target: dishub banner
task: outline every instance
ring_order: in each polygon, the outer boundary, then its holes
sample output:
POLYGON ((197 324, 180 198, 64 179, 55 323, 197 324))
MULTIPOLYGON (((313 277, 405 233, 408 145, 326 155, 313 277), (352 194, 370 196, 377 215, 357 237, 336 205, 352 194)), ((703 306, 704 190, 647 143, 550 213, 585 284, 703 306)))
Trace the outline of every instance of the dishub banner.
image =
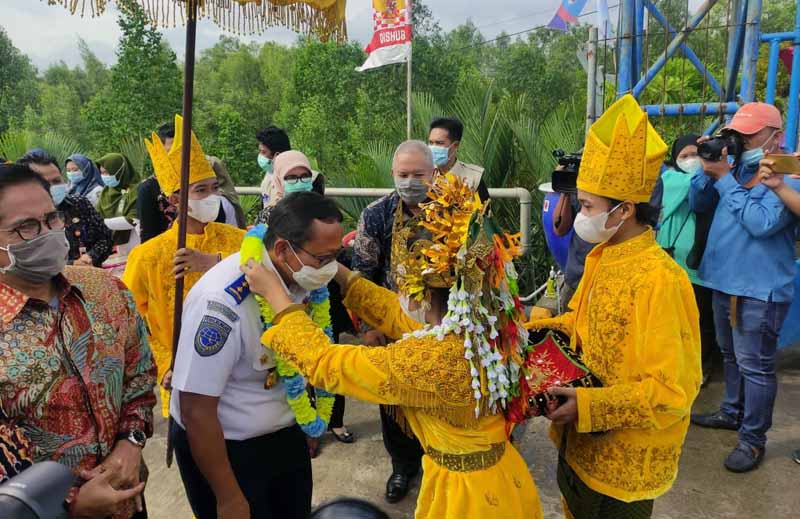
POLYGON ((355 70, 362 71, 390 64, 407 62, 411 54, 412 31, 411 22, 411 0, 373 0, 373 10, 374 32, 373 37, 365 49, 369 56, 362 66, 355 70))

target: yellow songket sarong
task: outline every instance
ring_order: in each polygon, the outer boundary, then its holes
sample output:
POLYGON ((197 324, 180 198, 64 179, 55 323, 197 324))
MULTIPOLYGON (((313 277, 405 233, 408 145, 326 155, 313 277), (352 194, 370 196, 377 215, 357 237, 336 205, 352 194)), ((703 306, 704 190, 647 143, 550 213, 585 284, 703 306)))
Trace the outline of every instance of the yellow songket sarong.
MULTIPOLYGON (((536 488, 525 462, 506 436, 504 415, 484 411, 476 418, 470 367, 464 356, 464 340, 461 336, 447 335, 441 341, 432 336, 403 338, 387 347, 372 347, 331 344, 326 336, 303 311, 289 311, 276 317, 274 326, 263 335, 262 342, 299 368, 312 384, 334 393, 347 395, 374 403, 400 405, 413 431, 426 451, 423 460, 424 472, 415 515, 417 519, 463 519, 470 518, 537 519, 542 517, 541 506, 536 488)), ((357 279, 348 288, 344 304, 368 323, 390 337, 400 337, 421 327, 406 316, 399 305, 397 295, 364 279, 357 279)))

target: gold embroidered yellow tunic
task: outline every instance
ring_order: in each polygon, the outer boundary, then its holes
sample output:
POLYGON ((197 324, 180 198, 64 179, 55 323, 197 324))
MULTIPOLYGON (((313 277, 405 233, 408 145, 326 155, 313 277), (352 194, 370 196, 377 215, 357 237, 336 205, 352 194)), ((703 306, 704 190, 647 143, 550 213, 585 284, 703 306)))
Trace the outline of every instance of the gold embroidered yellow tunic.
MULTIPOLYGON (((276 318, 277 324, 264 334, 262 342, 296 365, 312 384, 332 392, 375 403, 400 405, 414 433, 424 447, 423 468, 424 472, 415 515, 416 519, 515 518, 535 519, 543 517, 538 494, 526 464, 518 452, 507 440, 504 415, 483 413, 477 419, 469 365, 464 356, 463 338, 449 334, 441 341, 431 337, 401 339, 387 347, 369 347, 331 344, 325 335, 303 311, 290 311, 276 318)), ((419 324, 405 316, 399 304, 397 295, 364 279, 356 279, 348 289, 344 303, 368 323, 389 337, 396 338, 419 328, 419 324)))
MULTIPOLYGON (((570 304, 571 311, 559 317, 529 323, 528 328, 559 328, 570 335, 573 347, 580 346, 585 364, 602 382, 602 388, 581 388, 577 390, 578 420, 567 432, 566 459, 581 480, 596 491, 626 502, 655 498, 670 488, 677 474, 679 457, 688 427, 691 406, 698 392, 701 379, 699 317, 691 284, 686 274, 656 243, 652 230, 618 245, 599 245, 587 256, 583 278, 570 304)), ((551 436, 558 445, 562 438, 562 429, 553 426, 551 436)))
MULTIPOLYGON (((174 256, 177 249, 177 224, 160 235, 134 248, 129 256, 122 280, 132 292, 138 309, 147 324, 150 336, 150 344, 158 370, 158 379, 160 383, 172 360, 172 338, 175 286, 175 280, 172 271, 174 267, 174 256)), ((223 258, 239 251, 245 232, 229 225, 212 222, 207 224, 203 234, 186 234, 186 247, 206 254, 221 254, 223 258)), ((184 277, 184 297, 200 278, 203 273, 191 272, 184 277)), ((162 389, 162 411, 165 418, 169 415, 168 393, 162 389)))

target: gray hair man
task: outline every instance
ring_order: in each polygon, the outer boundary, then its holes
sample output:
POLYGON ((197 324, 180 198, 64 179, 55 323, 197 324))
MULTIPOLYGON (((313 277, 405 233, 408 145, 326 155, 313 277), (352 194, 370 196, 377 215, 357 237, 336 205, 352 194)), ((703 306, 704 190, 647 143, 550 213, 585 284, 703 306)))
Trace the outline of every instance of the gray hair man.
MULTIPOLYGON (((394 154, 392 164, 392 176, 396 190, 371 204, 362 212, 354 245, 352 268, 377 284, 395 291, 396 287, 390 273, 393 232, 399 226, 404 226, 421 211, 420 204, 426 200, 429 186, 434 177, 435 169, 432 152, 426 143, 418 140, 408 140, 399 145, 394 154)), ((408 492, 410 480, 419 472, 423 451, 418 441, 413 436, 398 409, 393 406, 381 406, 380 411, 384 444, 392 459, 393 472, 387 482, 386 499, 390 502, 400 501, 408 492)), ((368 330, 364 336, 366 344, 383 345, 400 337, 386 338, 376 330, 368 330)))

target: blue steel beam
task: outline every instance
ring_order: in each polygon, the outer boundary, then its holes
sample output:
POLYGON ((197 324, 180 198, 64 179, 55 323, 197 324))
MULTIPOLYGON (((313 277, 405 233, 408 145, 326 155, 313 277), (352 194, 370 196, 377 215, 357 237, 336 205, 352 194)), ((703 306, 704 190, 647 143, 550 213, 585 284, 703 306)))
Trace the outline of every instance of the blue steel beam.
POLYGON ((633 51, 635 27, 634 24, 634 17, 635 13, 634 4, 635 0, 621 0, 620 5, 621 10, 620 15, 618 63, 617 96, 619 97, 631 91, 633 80, 633 51))
POLYGON ((634 59, 633 69, 634 73, 633 78, 637 79, 641 76, 643 60, 644 28, 644 0, 635 0, 635 30, 634 34, 636 35, 633 52, 633 61, 634 59))
POLYGON ((732 114, 736 112, 739 106, 736 102, 728 102, 724 103, 697 103, 677 104, 655 105, 646 105, 642 107, 650 116, 676 116, 681 115, 690 116, 705 115, 710 116, 732 114))
MULTIPOLYGON (((720 98, 724 97, 724 93, 720 84, 709 70, 704 66, 702 62, 693 50, 684 43, 680 43, 680 49, 684 56, 692 63, 699 73, 705 77, 709 85, 720 98)), ((672 38, 678 33, 653 3, 651 0, 644 0, 644 4, 650 13, 669 33, 672 38)))
POLYGON ((744 23, 747 4, 747 0, 733 0, 731 5, 734 16, 734 20, 735 30, 729 32, 729 36, 726 69, 726 75, 727 79, 725 87, 726 96, 724 100, 729 101, 735 100, 735 89, 740 67, 741 57, 745 34, 745 27, 744 23))
POLYGON ((793 32, 780 32, 778 33, 767 33, 761 34, 760 38, 762 42, 771 42, 775 40, 784 41, 790 40, 794 40, 797 34, 793 32))
POLYGON ((664 53, 658 59, 648 70, 643 78, 640 79, 633 89, 633 96, 638 97, 645 88, 665 65, 668 59, 674 55, 689 34, 696 28, 712 7, 716 4, 718 0, 705 0, 698 10, 689 21, 686 27, 681 30, 676 37, 672 39, 664 53))
POLYGON ((774 104, 776 92, 776 87, 778 71, 778 65, 781 39, 772 39, 770 42, 770 47, 767 78, 765 102, 770 104, 774 104))
POLYGON ((742 78, 740 92, 740 101, 744 103, 753 101, 755 96, 755 92, 757 76, 757 64, 761 41, 760 36, 760 21, 762 6, 762 0, 748 0, 746 23, 746 30, 742 61, 742 78))
POLYGON ((800 7, 798 5, 796 15, 792 65, 790 84, 789 101, 786 129, 786 140, 785 144, 788 149, 793 152, 797 150, 798 132, 798 117, 800 117, 800 7))

